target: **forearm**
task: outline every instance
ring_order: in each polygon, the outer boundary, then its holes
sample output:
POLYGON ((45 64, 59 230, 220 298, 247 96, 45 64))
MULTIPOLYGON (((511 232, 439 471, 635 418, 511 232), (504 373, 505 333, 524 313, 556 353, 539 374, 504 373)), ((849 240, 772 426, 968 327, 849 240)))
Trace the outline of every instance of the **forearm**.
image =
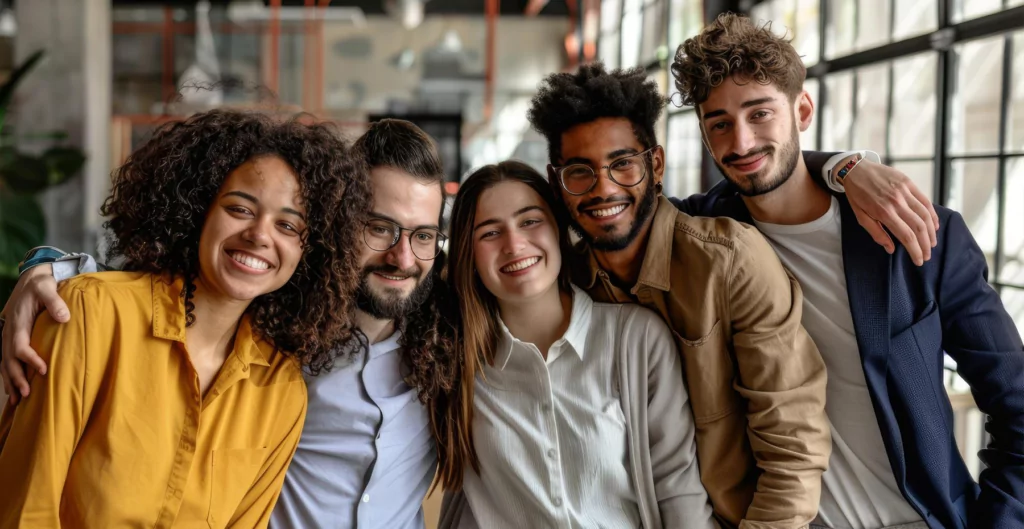
POLYGON ((738 263, 734 268, 731 287, 733 340, 738 372, 737 389, 747 404, 748 438, 756 463, 762 472, 742 527, 759 528, 803 527, 815 517, 820 499, 820 477, 826 468, 831 450, 830 431, 824 409, 827 371, 817 348, 801 324, 803 299, 799 284, 782 266, 763 237, 750 235, 736 251, 738 263))

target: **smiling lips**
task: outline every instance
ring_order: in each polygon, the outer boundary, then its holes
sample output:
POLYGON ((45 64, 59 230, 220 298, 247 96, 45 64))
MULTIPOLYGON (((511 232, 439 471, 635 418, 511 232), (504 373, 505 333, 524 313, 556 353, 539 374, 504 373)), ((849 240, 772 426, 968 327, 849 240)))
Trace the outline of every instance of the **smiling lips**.
POLYGON ((738 161, 729 164, 743 172, 750 172, 759 169, 763 161, 766 157, 768 153, 761 153, 760 155, 756 155, 748 161, 742 162, 738 161))
POLYGON ((237 251, 229 251, 228 255, 236 262, 255 271, 262 271, 271 269, 271 264, 264 260, 246 253, 237 251))
POLYGON ((373 272, 377 275, 385 279, 392 281, 402 281, 409 278, 407 276, 397 276, 393 275, 385 274, 381 272, 373 272))
POLYGON ((530 257, 528 258, 524 258, 509 264, 499 269, 503 273, 509 274, 522 271, 535 265, 540 261, 540 257, 530 257))

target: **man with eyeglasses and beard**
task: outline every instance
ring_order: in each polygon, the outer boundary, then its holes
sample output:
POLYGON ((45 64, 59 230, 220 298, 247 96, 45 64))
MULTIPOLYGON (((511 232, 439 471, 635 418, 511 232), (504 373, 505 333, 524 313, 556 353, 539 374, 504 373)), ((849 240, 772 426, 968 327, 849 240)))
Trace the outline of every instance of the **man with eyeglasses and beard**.
MULTIPOLYGON (((304 428, 270 524, 276 528, 372 528, 421 529, 424 525, 422 502, 435 473, 437 460, 430 407, 456 377, 450 337, 439 304, 444 302, 438 275, 443 265, 441 224, 444 202, 444 172, 435 144, 423 131, 404 120, 384 120, 374 123, 354 144, 367 160, 373 185, 373 208, 363 230, 361 253, 362 279, 357 296, 358 341, 341 345, 332 365, 305 365, 309 403, 304 428)), ((56 281, 96 269, 90 257, 74 255, 54 264, 45 263, 25 272, 5 309, 4 354, 5 386, 9 376, 11 397, 30 398, 21 361, 45 373, 45 366, 27 343, 38 309, 44 307, 58 321, 66 321, 67 308, 57 294, 56 281)))

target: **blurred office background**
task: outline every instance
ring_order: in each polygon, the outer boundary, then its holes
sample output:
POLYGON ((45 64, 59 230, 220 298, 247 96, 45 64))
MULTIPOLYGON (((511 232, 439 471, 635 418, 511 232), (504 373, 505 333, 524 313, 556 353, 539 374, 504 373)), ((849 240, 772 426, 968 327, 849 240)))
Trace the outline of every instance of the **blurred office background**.
MULTIPOLYGON (((20 81, 9 102, 0 88, 0 290, 9 287, 17 261, 29 242, 50 244, 71 250, 102 251, 100 207, 109 187, 109 174, 158 124, 216 106, 269 108, 282 113, 306 112, 335 122, 353 138, 371 121, 387 116, 410 118, 437 139, 445 159, 451 191, 471 167, 515 157, 543 169, 547 148, 525 121, 529 100, 543 76, 598 59, 613 67, 643 66, 668 98, 675 92, 668 67, 677 47, 717 14, 729 10, 747 13, 791 37, 809 69, 807 88, 817 104, 816 124, 802 136, 803 148, 826 150, 870 148, 911 177, 935 202, 960 210, 988 258, 990 281, 1024 331, 1024 0, 20 0, 0 0, 0 81, 40 50, 46 53, 20 81)), ((708 188, 720 177, 701 146, 694 110, 678 106, 678 95, 659 123, 658 135, 667 152, 666 194, 682 196, 708 188)), ((977 448, 985 441, 981 418, 950 361, 947 385, 958 410, 957 431, 969 464, 978 471, 977 448)))

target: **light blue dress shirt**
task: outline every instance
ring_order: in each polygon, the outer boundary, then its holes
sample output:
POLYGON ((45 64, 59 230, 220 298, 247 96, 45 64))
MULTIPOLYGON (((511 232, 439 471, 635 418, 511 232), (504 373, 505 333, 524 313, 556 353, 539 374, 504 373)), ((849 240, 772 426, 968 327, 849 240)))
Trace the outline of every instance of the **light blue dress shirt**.
POLYGON ((417 399, 416 390, 403 382, 404 369, 396 333, 389 338, 370 346, 368 355, 363 351, 319 376, 307 376, 309 403, 305 426, 270 525, 276 529, 296 528, 423 529, 422 502, 435 473, 436 455, 426 410, 417 399))

